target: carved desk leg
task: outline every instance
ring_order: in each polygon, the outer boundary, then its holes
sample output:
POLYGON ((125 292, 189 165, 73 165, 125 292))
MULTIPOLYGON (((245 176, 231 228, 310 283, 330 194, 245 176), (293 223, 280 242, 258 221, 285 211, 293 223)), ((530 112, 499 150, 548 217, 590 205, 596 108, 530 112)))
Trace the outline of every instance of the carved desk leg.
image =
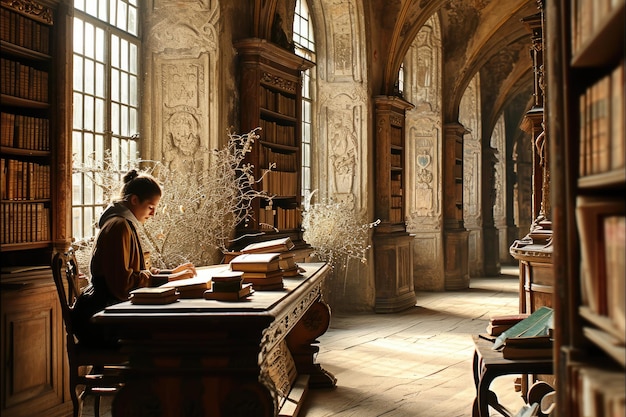
POLYGON ((481 376, 482 372, 482 362, 479 355, 476 349, 473 356, 473 373, 474 381, 476 389, 476 396, 473 403, 472 417, 479 417, 478 389, 481 376))
POLYGON ((333 388, 336 384, 336 378, 330 373, 322 368, 320 364, 315 363, 315 356, 319 350, 316 339, 327 331, 330 323, 330 310, 329 306, 319 299, 318 301, 314 302, 301 319, 290 332, 286 339, 290 351, 294 360, 298 374, 310 374, 309 387, 314 388, 333 388))

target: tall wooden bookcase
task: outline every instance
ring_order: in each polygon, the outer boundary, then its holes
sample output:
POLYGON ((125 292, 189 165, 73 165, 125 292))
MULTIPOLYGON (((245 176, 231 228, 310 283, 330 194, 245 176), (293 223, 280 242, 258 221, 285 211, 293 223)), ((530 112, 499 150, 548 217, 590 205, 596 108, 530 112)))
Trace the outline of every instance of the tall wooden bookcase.
POLYGON ((375 173, 376 193, 375 216, 382 221, 374 230, 373 242, 376 281, 375 312, 387 313, 400 311, 414 306, 416 301, 413 278, 412 243, 414 236, 407 232, 405 220, 406 181, 405 160, 406 156, 405 137, 405 112, 414 106, 401 98, 393 96, 378 96, 374 99, 376 115, 376 158, 375 173))
POLYGON ((551 153, 551 186, 553 201, 556 365, 557 379, 557 417, 568 417, 624 415, 626 354, 625 343, 625 272, 624 268, 626 171, 624 160, 624 94, 625 0, 606 1, 590 0, 559 0, 546 3, 548 127, 551 153))
POLYGON ((71 155, 69 137, 71 125, 71 65, 67 60, 71 55, 71 20, 70 7, 66 1, 1 0, 1 27, 0 32, 1 54, 0 81, 1 141, 0 145, 1 187, 0 215, 1 221, 1 299, 2 373, 0 413, 4 416, 66 416, 72 408, 66 388, 64 334, 60 308, 50 269, 51 255, 56 250, 65 250, 70 243, 69 220, 71 197, 71 155))
POLYGON ((296 244, 301 246, 301 172, 302 72, 314 66, 312 62, 263 39, 253 38, 239 41, 235 43, 239 56, 240 70, 240 98, 241 130, 245 133, 260 126, 259 138, 254 144, 247 161, 254 165, 255 179, 265 175, 259 186, 273 196, 271 202, 257 198, 253 203, 253 217, 248 224, 240 226, 238 232, 240 236, 256 236, 250 239, 238 239, 236 250, 253 240, 264 240, 285 236, 289 236, 296 244), (269 173, 270 164, 274 165, 269 173))

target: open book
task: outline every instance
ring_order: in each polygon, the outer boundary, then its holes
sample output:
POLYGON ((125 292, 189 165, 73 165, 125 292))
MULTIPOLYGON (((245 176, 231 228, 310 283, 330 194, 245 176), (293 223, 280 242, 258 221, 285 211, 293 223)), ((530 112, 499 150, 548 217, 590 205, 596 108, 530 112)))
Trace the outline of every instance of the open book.
POLYGON ((252 243, 248 245, 241 250, 241 253, 272 253, 289 251, 295 247, 293 241, 288 237, 259 242, 252 243))

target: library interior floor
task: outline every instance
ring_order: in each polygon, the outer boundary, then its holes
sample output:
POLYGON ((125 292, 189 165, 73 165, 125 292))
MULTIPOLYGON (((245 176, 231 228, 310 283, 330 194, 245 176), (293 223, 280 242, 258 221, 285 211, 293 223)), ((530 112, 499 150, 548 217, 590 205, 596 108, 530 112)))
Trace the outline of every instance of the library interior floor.
MULTIPOLYGON (((320 339, 320 351, 316 360, 337 378, 337 387, 331 390, 310 390, 299 413, 299 417, 471 417, 475 390, 472 373, 473 334, 484 333, 490 315, 518 314, 518 267, 503 267, 499 277, 472 278, 469 289, 461 291, 435 292, 418 292, 416 307, 396 314, 369 314, 333 315, 330 328, 320 339)), ((517 412, 524 404, 519 392, 515 392, 515 380, 519 375, 506 375, 495 379, 491 386, 501 402, 510 410, 517 412)), ((92 399, 87 397, 82 416, 93 416, 92 399)), ((101 409, 102 417, 111 417, 109 401, 105 396, 101 409)), ((500 416, 496 410, 490 409, 490 416, 500 416)))

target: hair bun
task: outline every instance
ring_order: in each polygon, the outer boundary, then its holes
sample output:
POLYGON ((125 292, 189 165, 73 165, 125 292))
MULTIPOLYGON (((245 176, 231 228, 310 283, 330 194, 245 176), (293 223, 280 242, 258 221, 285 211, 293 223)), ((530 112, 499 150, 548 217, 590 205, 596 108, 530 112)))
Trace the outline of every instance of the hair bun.
POLYGON ((125 175, 123 179, 125 184, 126 183, 127 183, 138 177, 139 175, 136 169, 134 169, 125 174, 125 175))

